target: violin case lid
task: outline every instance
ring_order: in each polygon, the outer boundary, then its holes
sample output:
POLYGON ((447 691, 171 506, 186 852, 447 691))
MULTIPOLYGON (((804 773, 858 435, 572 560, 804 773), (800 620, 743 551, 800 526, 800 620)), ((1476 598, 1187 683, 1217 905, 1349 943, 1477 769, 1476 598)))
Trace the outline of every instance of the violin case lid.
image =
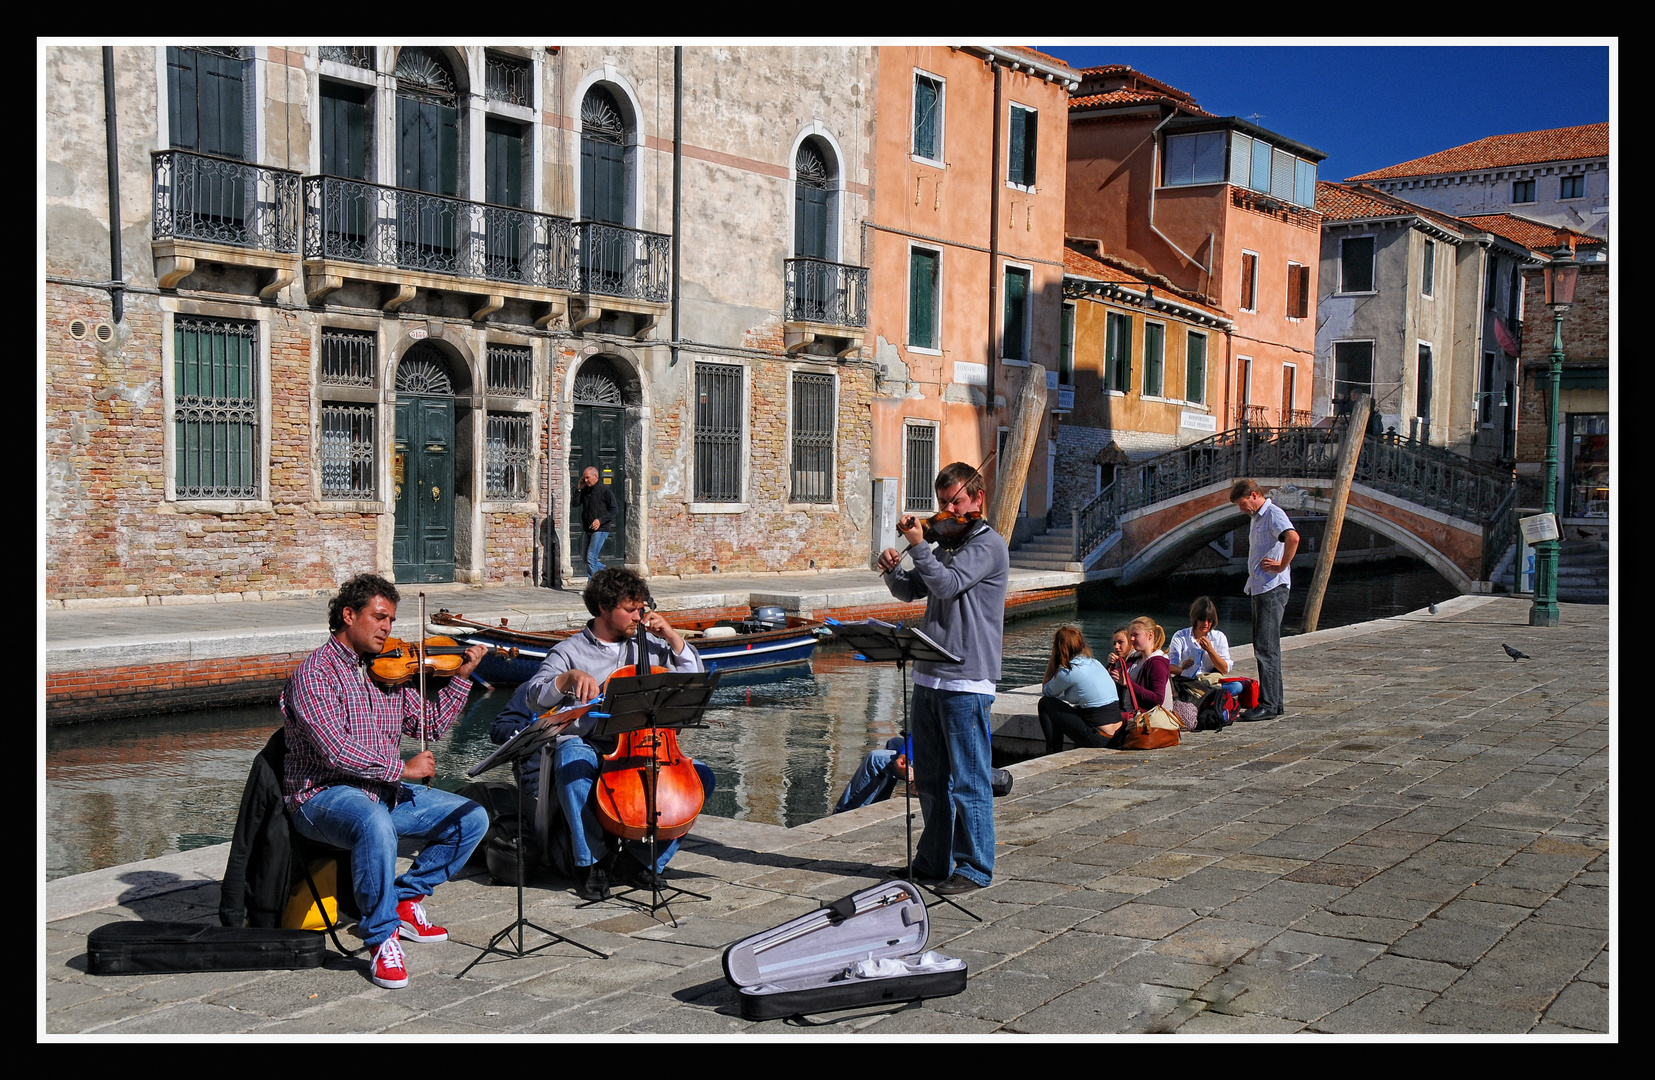
POLYGON ((731 944, 723 955, 726 980, 739 991, 743 1017, 759 1020, 955 995, 965 990, 968 974, 966 961, 926 951, 929 933, 927 910, 918 888, 904 880, 893 880, 839 899, 813 912, 731 944))

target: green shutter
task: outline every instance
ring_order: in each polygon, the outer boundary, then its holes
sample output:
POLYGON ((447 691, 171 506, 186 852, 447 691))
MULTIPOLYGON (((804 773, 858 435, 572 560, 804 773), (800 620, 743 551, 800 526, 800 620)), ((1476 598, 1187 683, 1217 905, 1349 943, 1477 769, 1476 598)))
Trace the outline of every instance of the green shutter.
POLYGON ((912 248, 910 256, 909 344, 920 348, 935 348, 935 318, 937 263, 937 254, 912 248))

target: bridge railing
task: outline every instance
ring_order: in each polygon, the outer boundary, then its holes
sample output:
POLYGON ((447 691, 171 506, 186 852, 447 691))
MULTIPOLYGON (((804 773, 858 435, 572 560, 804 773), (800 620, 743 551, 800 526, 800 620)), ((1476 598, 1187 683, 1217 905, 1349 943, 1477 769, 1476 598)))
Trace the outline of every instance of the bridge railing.
MULTIPOLYGON (((1332 480, 1336 474, 1341 429, 1297 426, 1281 428, 1235 428, 1119 470, 1115 481, 1074 512, 1074 561, 1082 561, 1116 530, 1123 514, 1217 483, 1248 475, 1332 480)), ((1493 525, 1515 495, 1511 471, 1388 434, 1365 436, 1357 464, 1356 481, 1415 505, 1470 521, 1493 525)), ((1486 535, 1489 543, 1500 543, 1498 535, 1486 535)))
POLYGON ((1495 513, 1485 525, 1482 558, 1482 580, 1490 580, 1496 567, 1506 551, 1515 542, 1516 526, 1516 506, 1517 486, 1513 484, 1495 513))

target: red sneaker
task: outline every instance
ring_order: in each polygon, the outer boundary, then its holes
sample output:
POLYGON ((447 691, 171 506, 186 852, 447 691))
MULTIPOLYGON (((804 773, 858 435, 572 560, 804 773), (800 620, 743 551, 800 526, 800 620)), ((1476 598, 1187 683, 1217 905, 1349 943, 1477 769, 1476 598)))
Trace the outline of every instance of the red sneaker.
POLYGON ((401 921, 400 934, 402 938, 422 942, 440 942, 448 939, 448 932, 444 928, 431 924, 427 917, 420 898, 413 898, 399 902, 397 906, 397 913, 401 921))
POLYGON ((372 963, 371 976, 372 981, 379 986, 392 989, 406 987, 408 978, 404 955, 396 937, 394 936, 381 943, 376 952, 372 963))

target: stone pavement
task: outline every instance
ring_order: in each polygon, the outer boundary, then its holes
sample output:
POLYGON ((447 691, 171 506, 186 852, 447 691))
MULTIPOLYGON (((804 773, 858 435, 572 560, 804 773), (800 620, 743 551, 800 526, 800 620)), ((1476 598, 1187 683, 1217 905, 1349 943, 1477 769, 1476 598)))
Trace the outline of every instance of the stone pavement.
POLYGON ((675 902, 676 927, 614 902, 581 908, 564 881, 540 879, 526 893, 530 919, 613 954, 601 960, 562 944, 523 960, 487 960, 460 981, 452 977, 515 912, 514 891, 479 875, 444 885, 429 907, 458 940, 408 947, 412 984, 394 992, 373 987, 360 963, 334 957, 323 970, 93 978, 85 972, 86 932, 114 918, 214 920, 221 847, 55 881, 46 887, 43 1033, 501 1035, 819 1033, 954 1037, 992 1033, 1361 1034, 1615 1035, 1611 942, 1609 607, 1564 604, 1561 629, 1529 629, 1526 600, 1466 597, 1426 612, 1291 639, 1284 672, 1290 712, 1280 720, 1187 735, 1180 747, 1144 754, 1079 749, 1017 765, 1015 791, 996 805, 996 884, 963 900, 984 922, 935 906, 930 947, 969 961, 969 987, 957 997, 810 1018, 814 1025, 744 1021, 719 963, 724 946, 873 882, 903 859, 902 805, 898 800, 790 829, 703 817, 667 876, 711 900, 675 902), (1535 658, 1510 661, 1502 642, 1535 658))

